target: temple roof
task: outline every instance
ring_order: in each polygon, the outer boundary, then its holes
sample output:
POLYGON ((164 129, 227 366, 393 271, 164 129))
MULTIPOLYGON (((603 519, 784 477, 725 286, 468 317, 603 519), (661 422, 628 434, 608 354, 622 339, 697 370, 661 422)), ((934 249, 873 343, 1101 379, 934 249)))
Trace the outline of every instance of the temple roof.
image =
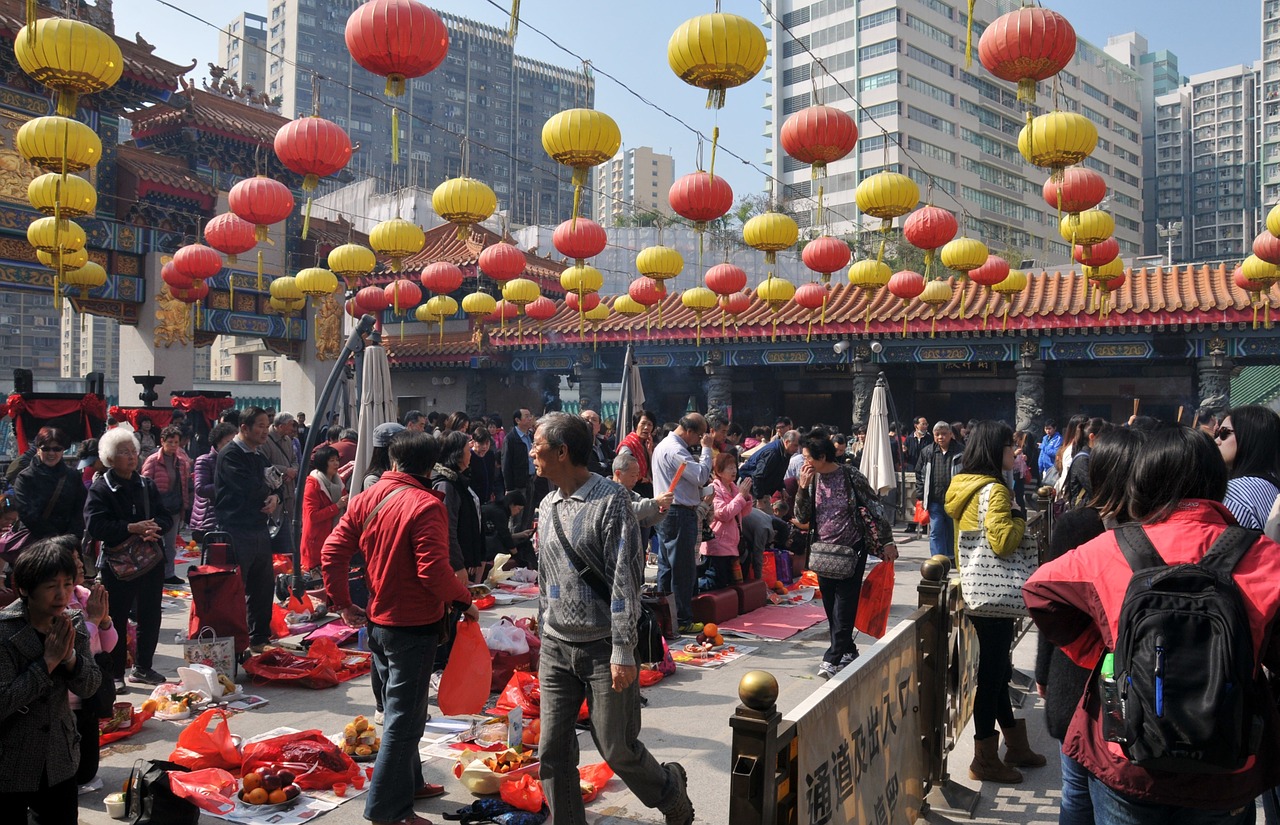
POLYGON ((170 98, 167 105, 158 105, 133 113, 131 117, 134 139, 143 141, 186 128, 193 128, 255 146, 272 147, 276 132, 290 120, 281 116, 227 97, 188 86, 170 98))
POLYGON ((140 199, 155 190, 165 194, 189 197, 200 201, 203 209, 211 209, 217 198, 217 189, 204 181, 188 169, 185 163, 180 160, 122 144, 118 149, 118 162, 121 169, 130 172, 139 179, 136 195, 140 199))

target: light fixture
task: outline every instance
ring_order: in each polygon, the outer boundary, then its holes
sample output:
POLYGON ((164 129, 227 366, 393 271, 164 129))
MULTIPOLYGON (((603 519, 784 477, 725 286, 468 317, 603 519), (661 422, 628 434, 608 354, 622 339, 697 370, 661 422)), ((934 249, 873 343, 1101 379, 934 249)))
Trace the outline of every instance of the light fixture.
POLYGON ((1225 365, 1226 347, 1226 341, 1220 337, 1214 337, 1209 342, 1209 353, 1210 363, 1214 369, 1220 369, 1225 365))
POLYGON ((1032 368, 1038 354, 1038 345, 1034 342, 1029 340, 1023 342, 1020 347, 1019 356, 1019 364, 1022 370, 1028 370, 1032 368))

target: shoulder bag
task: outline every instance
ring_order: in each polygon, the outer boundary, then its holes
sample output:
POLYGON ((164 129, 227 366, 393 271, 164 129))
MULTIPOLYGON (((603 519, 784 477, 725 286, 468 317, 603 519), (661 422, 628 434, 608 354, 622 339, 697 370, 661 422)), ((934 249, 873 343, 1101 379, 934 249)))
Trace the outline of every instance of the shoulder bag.
MULTIPOLYGON (((867 549, 867 531, 860 512, 852 512, 853 524, 858 528, 861 535, 856 547, 817 540, 817 484, 816 473, 809 494, 813 504, 813 514, 809 532, 810 542, 808 557, 808 568, 824 578, 843 580, 861 576, 861 571, 865 568, 867 549)), ((849 505, 851 510, 866 509, 857 507, 855 487, 849 473, 845 471, 845 479, 848 486, 849 505)))
MULTIPOLYGON (((7 532, 0 536, 0 559, 12 565, 17 559, 21 552, 36 539, 25 525, 18 523, 12 526, 7 532)), ((42 513, 42 521, 47 521, 51 515, 54 508, 66 483, 67 478, 65 473, 58 481, 53 492, 42 513)))
POLYGON ((1000 618, 1020 618, 1028 615, 1021 589, 1038 567, 1038 549, 1035 536, 1025 531, 1020 545, 1011 555, 1004 557, 996 555, 987 538, 985 526, 992 488, 996 482, 991 482, 979 494, 978 529, 962 530, 958 532, 958 544, 961 590, 967 612, 971 615, 1000 618))
MULTIPOLYGON (((636 665, 662 661, 665 649, 661 624, 650 606, 643 601, 637 588, 636 601, 639 607, 637 622, 637 642, 635 655, 636 665)), ((551 512, 553 525, 559 541, 576 572, 606 605, 611 605, 612 599, 603 574, 585 560, 570 541, 564 531, 556 508, 552 505, 551 512)))
MULTIPOLYGON (((138 535, 130 535, 125 541, 112 547, 105 548, 104 553, 108 565, 113 575, 121 581, 128 581, 142 576, 164 561, 164 552, 156 540, 148 540, 138 535)), ((150 520, 150 492, 147 488, 145 479, 140 478, 143 503, 144 520, 150 520)))

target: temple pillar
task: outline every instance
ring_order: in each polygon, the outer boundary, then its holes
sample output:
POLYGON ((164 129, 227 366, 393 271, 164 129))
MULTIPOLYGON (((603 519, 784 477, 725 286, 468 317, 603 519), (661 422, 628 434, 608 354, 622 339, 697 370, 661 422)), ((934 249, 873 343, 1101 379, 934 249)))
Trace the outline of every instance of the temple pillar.
POLYGON ((602 370, 595 368, 581 368, 578 388, 579 394, 579 411, 593 410, 598 413, 602 413, 603 374, 602 370))
POLYGON ((1045 366, 1044 361, 1025 359, 1015 367, 1016 381, 1015 398, 1016 420, 1016 430, 1031 433, 1033 437, 1041 432, 1044 419, 1045 393, 1045 366))
POLYGON ((703 383, 703 390, 706 398, 707 416, 721 416, 728 420, 732 418, 733 398, 733 371, 731 367, 723 366, 713 366, 703 383))
POLYGON ((483 416, 489 414, 487 392, 489 372, 485 370, 473 369, 466 371, 466 384, 465 411, 472 421, 476 422, 483 416))
POLYGON ((1231 360, 1217 354, 1197 359, 1197 388, 1200 407, 1208 407, 1221 414, 1230 408, 1230 380, 1234 364, 1231 360))
POLYGON ((863 372, 854 374, 852 382, 852 400, 851 419, 854 427, 869 425, 870 409, 876 381, 875 373, 868 369, 863 372))
POLYGON ((283 357, 279 359, 278 376, 280 381, 281 411, 306 413, 309 421, 319 420, 316 409, 320 395, 345 341, 344 326, 344 315, 341 304, 334 295, 319 301, 312 300, 305 319, 312 334, 302 345, 301 356, 298 360, 283 357))
POLYGON ((166 377, 159 391, 161 406, 168 407, 168 390, 190 390, 194 379, 195 361, 192 307, 174 298, 161 278, 161 253, 151 252, 146 255, 143 268, 144 282, 144 303, 136 326, 119 324, 119 368, 117 394, 122 406, 136 406, 137 385, 133 381, 132 376, 149 374, 166 377))

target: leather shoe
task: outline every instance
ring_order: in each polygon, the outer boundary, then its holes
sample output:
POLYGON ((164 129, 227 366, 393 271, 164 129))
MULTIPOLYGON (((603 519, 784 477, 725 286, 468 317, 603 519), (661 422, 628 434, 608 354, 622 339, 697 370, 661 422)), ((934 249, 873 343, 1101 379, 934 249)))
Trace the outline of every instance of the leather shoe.
POLYGON ((392 822, 384 822, 372 821, 372 825, 434 825, 430 820, 420 816, 415 813, 403 819, 392 822))
POLYGON ((414 795, 415 800, 435 798, 441 796, 445 793, 445 789, 443 785, 428 783, 424 783, 415 790, 414 795))

